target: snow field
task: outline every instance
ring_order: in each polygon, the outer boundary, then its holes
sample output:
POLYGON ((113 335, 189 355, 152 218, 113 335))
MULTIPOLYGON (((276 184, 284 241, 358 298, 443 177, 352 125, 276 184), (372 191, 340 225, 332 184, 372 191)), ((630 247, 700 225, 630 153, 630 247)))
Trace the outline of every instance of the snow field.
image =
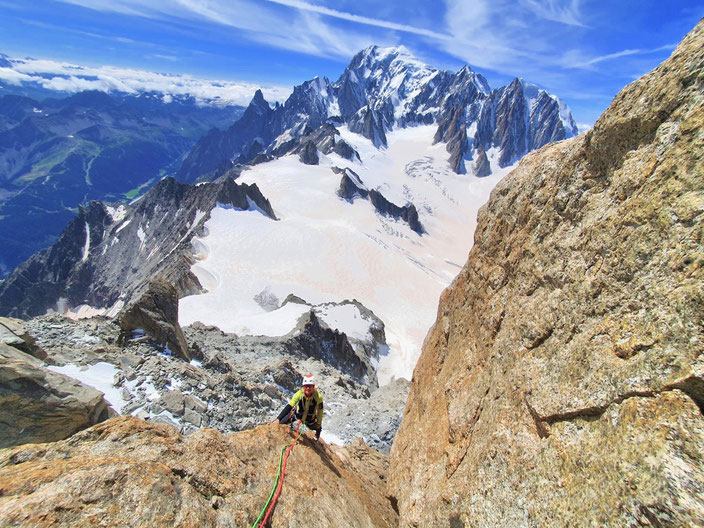
MULTIPOLYGON (((184 326, 197 321, 217 326, 227 333, 279 336, 288 333, 308 307, 291 303, 271 312, 258 305, 253 297, 267 289, 281 301, 292 293, 313 304, 356 299, 384 321, 389 353, 380 358, 379 381, 382 385, 399 376, 410 379, 425 336, 434 321, 440 292, 450 283, 465 262, 472 243, 477 213, 493 188, 510 167, 483 179, 451 172, 444 144, 432 145, 434 125, 395 130, 387 135, 389 148, 378 150, 366 139, 341 127, 341 137, 357 150, 364 163, 347 161, 334 154, 321 157, 319 166, 302 165, 294 155, 255 166, 241 175, 238 183, 256 183, 272 205, 279 220, 275 222, 256 211, 241 211, 217 207, 206 224, 208 235, 194 242, 201 259, 191 269, 209 292, 180 299, 179 322, 184 326), (413 201, 427 233, 419 237, 405 222, 377 214, 369 201, 357 198, 351 203, 335 195, 342 176, 331 171, 331 166, 348 167, 357 173, 368 189, 377 189, 390 201, 400 206, 413 201)), ((352 336, 366 331, 351 313, 328 313, 325 322, 352 336)))

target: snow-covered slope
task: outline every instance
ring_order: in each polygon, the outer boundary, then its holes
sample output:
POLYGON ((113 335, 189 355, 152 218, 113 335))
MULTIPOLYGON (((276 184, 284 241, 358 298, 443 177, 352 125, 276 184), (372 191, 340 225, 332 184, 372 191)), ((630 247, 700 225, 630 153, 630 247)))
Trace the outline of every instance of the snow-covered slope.
MULTIPOLYGON (((205 225, 207 235, 194 241, 200 259, 191 269, 209 293, 180 299, 180 324, 186 325, 196 321, 216 325, 225 331, 243 334, 282 335, 293 329, 297 319, 308 307, 288 303, 272 312, 254 299, 263 291, 282 301, 291 293, 311 303, 357 299, 384 321, 389 353, 380 360, 379 380, 382 385, 395 377, 410 378, 425 335, 435 317, 439 295, 457 274, 471 246, 478 208, 486 201, 493 186, 512 167, 496 170, 488 179, 453 173, 444 144, 432 145, 436 127, 431 125, 398 129, 388 134, 388 148, 379 150, 368 140, 341 127, 340 136, 357 150, 363 163, 349 161, 334 154, 320 156, 320 165, 303 165, 295 155, 256 165, 241 175, 238 182, 256 184, 271 203, 278 222, 256 212, 217 207, 205 225), (353 169, 367 189, 375 189, 395 205, 402 206, 411 201, 416 207, 425 232, 422 236, 411 230, 407 223, 377 213, 371 202, 360 198, 346 201, 337 195, 341 177, 331 167, 353 169)), ((351 332, 355 321, 340 318, 340 330, 351 332)), ((496 152, 488 151, 490 160, 496 152)))

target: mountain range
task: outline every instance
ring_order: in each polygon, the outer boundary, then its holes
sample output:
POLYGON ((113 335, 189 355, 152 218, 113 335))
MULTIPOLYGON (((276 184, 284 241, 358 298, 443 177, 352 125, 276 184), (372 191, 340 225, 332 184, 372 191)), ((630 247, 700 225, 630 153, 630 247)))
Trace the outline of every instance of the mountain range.
POLYGON ((281 154, 281 146, 295 142, 326 123, 344 126, 370 140, 380 149, 387 145, 386 134, 391 130, 419 125, 438 125, 434 140, 446 143, 452 168, 457 173, 467 172, 466 162, 472 161, 473 174, 485 175, 491 172, 484 152, 496 146, 499 150, 497 167, 505 167, 517 161, 521 156, 550 142, 575 136, 578 131, 567 106, 559 98, 516 77, 509 85, 492 90, 484 77, 465 66, 456 73, 437 70, 417 60, 404 47, 386 48, 371 46, 355 55, 336 83, 317 77, 298 86, 284 103, 271 106, 265 101, 261 91, 257 92, 241 119, 224 131, 214 130, 199 140, 184 161, 176 176, 181 181, 190 183, 254 148, 259 152, 281 154))
MULTIPOLYGON (((176 288, 192 288, 164 274, 121 317, 72 319, 53 313, 23 321, 0 318, 0 522, 8 526, 257 526, 267 510, 269 526, 370 527, 685 527, 704 526, 704 177, 704 18, 663 64, 623 89, 590 131, 529 153, 505 175, 500 174, 498 145, 485 152, 496 173, 486 177, 454 172, 444 142, 433 145, 436 123, 385 131, 386 149, 344 127, 309 130, 290 154, 271 160, 268 154, 213 181, 190 186, 168 178, 123 210, 94 202, 73 225, 73 236, 15 278, 17 292, 52 261, 63 262, 73 281, 114 250, 124 251, 134 269, 176 254, 207 293, 177 299, 176 288), (312 297, 331 296, 333 291, 362 291, 369 303, 390 300, 402 319, 413 319, 418 309, 409 293, 418 289, 433 318, 410 382, 379 380, 390 328, 399 331, 398 320, 354 300, 322 304, 312 297), (326 400, 321 440, 273 421, 281 407, 312 371, 326 400), (458 247, 473 233, 474 243, 438 299, 421 279, 433 271, 443 283, 443 232, 458 247), (237 331, 191 322, 182 329, 189 346, 181 356, 153 337, 173 327, 177 308, 188 316, 205 316, 237 331), (159 246, 158 234, 181 209, 185 228, 159 246), (460 214, 470 195, 482 203, 493 189, 479 213, 476 229, 460 214), (403 197, 412 202, 418 215, 395 215, 403 197), (275 338, 257 332, 284 329, 300 315, 293 329, 275 338), (150 323, 151 336, 133 325, 136 321, 150 323), (359 287, 371 275, 372 292, 359 287)), ((27 296, 62 286, 46 275, 27 296)))
POLYGON ((356 54, 336 84, 320 77, 296 86, 286 102, 270 106, 259 90, 235 124, 225 130, 213 129, 199 140, 182 163, 175 180, 164 179, 134 204, 112 205, 97 203, 86 205, 55 245, 22 264, 0 287, 0 313, 24 318, 53 310, 118 315, 147 292, 150 280, 160 276, 176 287, 179 298, 179 321, 183 326, 198 321, 240 334, 284 335, 296 322, 278 316, 283 300, 293 294, 313 304, 357 298, 385 323, 390 352, 380 358, 383 383, 400 376, 409 377, 435 310, 426 300, 437 297, 453 278, 470 245, 477 211, 495 184, 527 151, 577 133, 569 111, 559 99, 518 78, 505 87, 491 91, 486 80, 466 67, 455 73, 440 71, 421 63, 404 49, 371 47, 356 54), (274 311, 253 301, 264 296, 274 297, 274 311), (187 186, 213 180, 215 186, 187 186))

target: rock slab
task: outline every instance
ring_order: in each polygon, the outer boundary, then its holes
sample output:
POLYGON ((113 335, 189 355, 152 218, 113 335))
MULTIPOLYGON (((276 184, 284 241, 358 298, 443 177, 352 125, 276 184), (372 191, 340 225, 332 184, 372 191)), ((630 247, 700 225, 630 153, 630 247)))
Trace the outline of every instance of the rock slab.
POLYGON ((55 441, 64 439, 85 428, 105 420, 114 413, 105 401, 102 393, 73 379, 46 369, 41 361, 4 344, 0 344, 0 444, 2 448, 23 444, 55 441))

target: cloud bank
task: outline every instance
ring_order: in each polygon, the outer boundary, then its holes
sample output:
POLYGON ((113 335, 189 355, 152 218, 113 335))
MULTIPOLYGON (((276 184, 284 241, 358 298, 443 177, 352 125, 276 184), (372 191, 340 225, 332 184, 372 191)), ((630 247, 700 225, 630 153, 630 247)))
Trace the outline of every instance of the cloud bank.
POLYGON ((86 67, 68 63, 37 59, 18 59, 5 57, 8 67, 0 67, 0 83, 18 86, 25 84, 35 84, 46 89, 71 93, 89 90, 135 94, 146 92, 153 92, 172 97, 192 96, 198 104, 225 105, 235 104, 245 106, 249 103, 257 89, 261 89, 266 99, 271 102, 277 101, 282 102, 291 94, 291 88, 280 86, 262 86, 248 82, 205 80, 187 75, 174 75, 108 66, 96 67, 86 67))

